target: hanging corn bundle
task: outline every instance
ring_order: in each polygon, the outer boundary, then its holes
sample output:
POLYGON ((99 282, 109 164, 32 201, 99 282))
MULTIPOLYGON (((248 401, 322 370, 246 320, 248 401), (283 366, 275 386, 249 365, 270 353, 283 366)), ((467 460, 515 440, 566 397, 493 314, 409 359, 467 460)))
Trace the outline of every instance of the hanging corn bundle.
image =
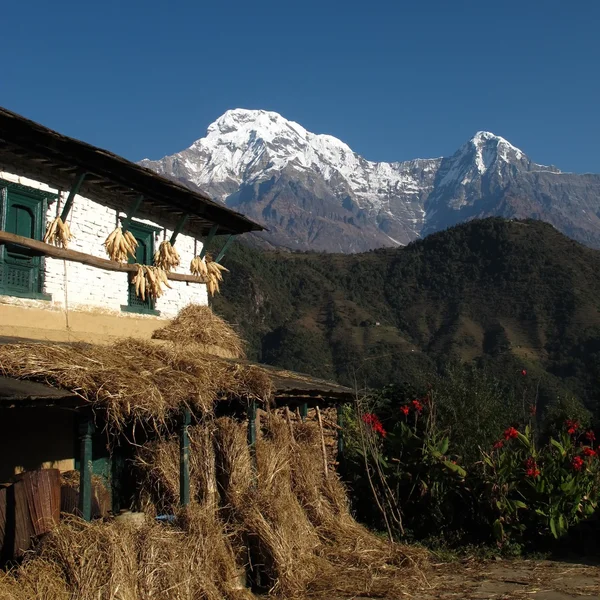
POLYGON ((171 271, 178 267, 180 263, 180 257, 177 251, 169 241, 162 241, 158 250, 154 256, 154 261, 155 265, 167 271, 171 271))
POLYGON ((206 257, 195 256, 192 260, 190 266, 190 270, 192 274, 204 278, 211 296, 220 291, 219 282, 223 281, 222 273, 223 271, 228 272, 228 270, 217 262, 213 261, 211 255, 207 253, 206 257))
POLYGON ((119 225, 107 238, 104 243, 106 251, 111 260, 123 263, 128 261, 128 256, 135 258, 137 245, 137 241, 130 231, 123 232, 122 228, 119 225))
POLYGON ((68 222, 63 222, 60 216, 54 219, 50 224, 47 229, 43 240, 45 243, 52 244, 58 247, 67 248, 69 243, 73 238, 68 222))
POLYGON ((159 267, 153 266, 136 264, 137 270, 136 274, 132 280, 135 290, 136 295, 145 301, 147 297, 154 299, 161 297, 163 294, 163 284, 170 289, 171 287, 165 270, 159 267))
POLYGON ((190 266, 190 270, 193 275, 205 278, 208 276, 208 271, 206 262, 204 257, 196 256, 192 260, 190 266))

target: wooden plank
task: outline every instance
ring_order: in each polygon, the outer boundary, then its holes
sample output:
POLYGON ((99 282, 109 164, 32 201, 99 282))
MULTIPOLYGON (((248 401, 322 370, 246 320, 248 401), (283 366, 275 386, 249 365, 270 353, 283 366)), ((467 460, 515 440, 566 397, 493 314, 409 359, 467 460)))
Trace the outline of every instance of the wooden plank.
POLYGON ((0 550, 4 545, 4 539, 6 531, 7 505, 7 487, 2 487, 0 490, 0 550))
MULTIPOLYGON (((38 252, 46 256, 80 263, 106 270, 121 272, 129 272, 133 273, 137 272, 137 268, 134 264, 120 263, 73 250, 60 248, 35 240, 0 230, 0 245, 9 243, 22 246, 38 252)), ((182 281, 190 283, 206 283, 204 278, 191 275, 174 273, 167 273, 167 277, 174 281, 182 281)))
POLYGON ((60 473, 58 469, 41 469, 36 471, 26 472, 23 477, 29 511, 34 533, 37 536, 42 535, 52 529, 54 525, 58 523, 60 515, 60 473))
MULTIPOLYGON (((33 525, 32 525, 28 508, 26 491, 24 482, 22 479, 13 483, 12 489, 14 502, 13 506, 8 505, 8 511, 14 511, 14 558, 19 557, 28 550, 31 544, 31 539, 34 534, 33 525)), ((10 499, 10 489, 8 492, 10 499)))

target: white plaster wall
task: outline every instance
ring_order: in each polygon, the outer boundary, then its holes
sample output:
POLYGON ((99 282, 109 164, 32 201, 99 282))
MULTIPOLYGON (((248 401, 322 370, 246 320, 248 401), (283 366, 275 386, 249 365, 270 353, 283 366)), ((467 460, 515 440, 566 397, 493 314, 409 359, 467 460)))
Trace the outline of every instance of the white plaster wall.
MULTIPOLYGON (((103 309, 107 311, 122 313, 121 306, 127 305, 128 293, 128 273, 113 272, 75 262, 46 257, 45 263, 44 292, 52 295, 49 308, 77 310, 103 309)), ((74 238, 68 248, 106 259, 103 242, 116 226, 118 216, 116 211, 82 196, 76 195, 68 220, 74 238)), ((171 289, 165 289, 164 295, 156 301, 156 309, 160 311, 162 317, 172 317, 182 308, 191 302, 206 305, 208 301, 206 285, 175 281, 170 281, 171 289)), ((189 265, 194 255, 194 248, 198 254, 202 248, 201 242, 195 242, 193 237, 179 234, 175 245, 181 257, 181 264, 176 272, 189 273, 189 265)), ((58 193, 56 190, 41 182, 0 170, 0 178, 36 189, 58 193)), ((173 231, 164 229, 155 237, 155 249, 164 238, 169 239, 173 231)), ((47 224, 57 216, 57 202, 52 202, 48 208, 47 224)), ((58 204, 61 210, 68 193, 63 192, 58 204)), ((160 227, 159 223, 139 218, 140 222, 160 227)))

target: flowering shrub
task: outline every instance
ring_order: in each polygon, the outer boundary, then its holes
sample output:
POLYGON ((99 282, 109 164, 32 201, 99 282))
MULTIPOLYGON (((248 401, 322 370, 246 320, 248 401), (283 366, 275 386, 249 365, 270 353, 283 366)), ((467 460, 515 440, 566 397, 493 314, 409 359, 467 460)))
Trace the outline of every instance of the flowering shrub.
POLYGON ((531 428, 527 425, 522 433, 511 427, 504 432, 504 442, 498 442, 489 453, 483 453, 483 466, 478 475, 483 482, 488 503, 494 515, 493 530, 498 543, 550 535, 557 538, 565 534, 570 527, 592 514, 598 506, 600 474, 596 450, 582 440, 593 444, 595 438, 593 432, 578 436, 579 425, 576 421, 567 420, 559 440, 552 438, 538 448, 535 443, 531 428))
POLYGON ((433 536, 477 542, 494 539, 502 549, 516 548, 525 545, 539 547, 540 543, 563 536, 573 526, 594 513, 600 499, 600 460, 594 432, 583 427, 580 419, 564 419, 552 437, 534 433, 535 418, 524 401, 522 416, 528 425, 503 427, 496 421, 496 438, 488 438, 489 450, 479 448, 464 468, 462 458, 450 451, 452 429, 439 423, 434 394, 431 389, 426 396, 411 399, 405 397, 400 403, 384 405, 383 409, 361 413, 353 422, 354 432, 345 432, 349 452, 355 456, 355 474, 366 468, 368 485, 358 476, 351 485, 363 503, 362 510, 370 513, 373 526, 385 526, 393 537, 429 538, 433 536), (375 505, 382 518, 378 521, 372 509, 375 505), (376 502, 369 503, 375 493, 376 502))

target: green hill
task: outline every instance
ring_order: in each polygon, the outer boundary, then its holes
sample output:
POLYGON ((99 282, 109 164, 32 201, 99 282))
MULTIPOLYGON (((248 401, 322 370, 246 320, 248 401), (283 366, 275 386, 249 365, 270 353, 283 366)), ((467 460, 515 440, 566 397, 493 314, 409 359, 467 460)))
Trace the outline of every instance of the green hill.
POLYGON ((568 389, 594 409, 599 395, 597 383, 600 372, 600 253, 572 241, 547 224, 536 221, 509 221, 493 218, 463 224, 398 249, 383 249, 356 255, 270 252, 235 244, 223 261, 231 271, 212 307, 237 326, 249 343, 249 354, 254 359, 359 386, 378 386, 401 381, 424 382, 440 362, 455 359, 479 362, 506 379, 525 368, 542 377, 544 390, 568 389))

